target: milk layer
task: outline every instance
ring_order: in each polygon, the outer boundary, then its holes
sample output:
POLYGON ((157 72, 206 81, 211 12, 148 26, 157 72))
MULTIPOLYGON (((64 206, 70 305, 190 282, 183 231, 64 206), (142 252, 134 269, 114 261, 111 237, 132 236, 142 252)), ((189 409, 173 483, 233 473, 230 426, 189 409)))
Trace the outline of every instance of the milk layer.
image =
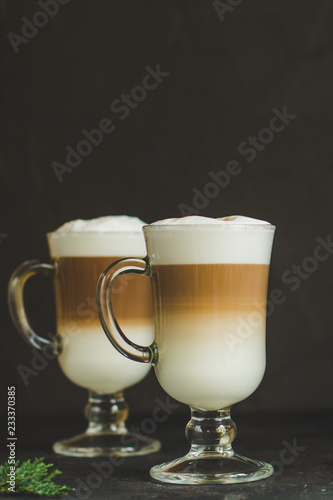
POLYGON ((166 392, 178 401, 191 406, 207 410, 214 410, 226 407, 244 399, 253 393, 260 383, 264 374, 266 361, 265 352, 265 314, 255 310, 251 312, 237 311, 215 315, 213 321, 211 315, 167 315, 160 331, 156 332, 156 340, 159 356, 158 364, 155 369, 158 380, 166 392))
MULTIPOLYGON (((69 334, 61 335, 63 340, 63 350, 58 357, 58 361, 63 372, 72 382, 86 389, 104 394, 112 394, 123 390, 137 383, 143 379, 151 368, 150 364, 137 363, 126 358, 117 351, 108 340, 101 327, 80 327, 69 334)), ((150 345, 153 340, 153 330, 151 324, 141 325, 134 326, 124 326, 124 332, 135 342, 144 345, 150 345)))

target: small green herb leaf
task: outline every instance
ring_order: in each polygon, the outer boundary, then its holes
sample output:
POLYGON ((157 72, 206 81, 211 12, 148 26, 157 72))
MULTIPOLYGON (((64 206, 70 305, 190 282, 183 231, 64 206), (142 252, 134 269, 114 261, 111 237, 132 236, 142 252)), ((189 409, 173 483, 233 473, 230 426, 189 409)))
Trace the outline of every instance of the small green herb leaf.
POLYGON ((28 493, 35 494, 46 497, 52 497, 62 495, 66 495, 68 491, 71 491, 75 489, 67 486, 61 486, 53 483, 52 479, 63 472, 56 469, 50 472, 48 468, 53 467, 53 464, 46 464, 43 462, 44 458, 43 457, 37 458, 33 461, 29 460, 20 463, 19 459, 15 464, 10 465, 6 463, 0 466, 0 494, 9 494, 28 493), (15 469, 15 486, 11 487, 10 479, 10 475, 13 471, 13 465, 15 469))

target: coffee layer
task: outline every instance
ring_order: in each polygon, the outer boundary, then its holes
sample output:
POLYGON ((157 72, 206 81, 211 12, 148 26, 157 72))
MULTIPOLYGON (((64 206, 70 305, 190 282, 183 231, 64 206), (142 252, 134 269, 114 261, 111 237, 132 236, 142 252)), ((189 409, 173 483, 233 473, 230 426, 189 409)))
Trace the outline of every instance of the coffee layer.
POLYGON ((176 399, 191 406, 208 410, 213 410, 225 407, 242 400, 250 395, 259 385, 265 370, 265 334, 267 286, 269 266, 252 264, 200 264, 196 265, 170 265, 152 266, 152 272, 154 307, 155 339, 159 355, 158 363, 155 368, 158 379, 165 391, 176 399))
MULTIPOLYGON (((59 332, 72 323, 78 324, 83 323, 91 325, 100 326, 95 299, 97 282, 100 275, 108 265, 121 257, 65 257, 56 259, 56 275, 54 280, 56 297, 57 313, 57 323, 59 332)), ((112 296, 115 315, 121 326, 129 322, 136 323, 151 321, 152 315, 152 302, 149 278, 128 274, 119 277, 115 283, 112 296)))
POLYGON ((190 314, 198 312, 213 313, 222 311, 259 309, 264 310, 266 301, 269 265, 238 264, 197 264, 192 265, 152 265, 152 281, 155 309, 162 315, 186 312, 190 314))

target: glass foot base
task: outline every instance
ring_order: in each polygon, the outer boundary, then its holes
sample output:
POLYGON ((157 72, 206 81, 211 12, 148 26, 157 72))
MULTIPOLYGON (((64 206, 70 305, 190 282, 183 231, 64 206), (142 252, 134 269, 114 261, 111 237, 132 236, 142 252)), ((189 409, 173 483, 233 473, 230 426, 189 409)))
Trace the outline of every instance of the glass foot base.
POLYGON ((236 454, 223 456, 219 453, 214 452, 197 455, 190 453, 183 457, 170 462, 155 466, 150 471, 150 475, 155 479, 162 482, 181 484, 229 484, 250 482, 260 480, 268 477, 273 474, 274 470, 273 466, 267 463, 247 458, 236 454))
POLYGON ((128 432, 123 434, 111 433, 90 434, 86 431, 85 433, 63 440, 55 442, 53 446, 53 451, 58 454, 66 456, 77 457, 115 456, 128 457, 145 455, 156 452, 160 449, 162 443, 151 438, 128 432))

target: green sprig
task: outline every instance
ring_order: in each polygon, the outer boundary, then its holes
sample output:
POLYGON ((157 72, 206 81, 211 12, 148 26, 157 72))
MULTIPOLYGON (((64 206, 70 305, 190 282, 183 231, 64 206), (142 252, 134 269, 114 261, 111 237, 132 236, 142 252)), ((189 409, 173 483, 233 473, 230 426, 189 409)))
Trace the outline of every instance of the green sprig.
MULTIPOLYGON (((54 466, 51 464, 46 464, 43 462, 44 458, 36 458, 33 462, 29 459, 20 464, 19 460, 15 462, 15 494, 22 493, 29 493, 46 497, 52 497, 66 494, 74 489, 67 486, 61 486, 53 483, 52 479, 56 476, 63 473, 57 469, 56 469, 49 473, 49 468, 54 466)), ((9 463, 6 463, 0 466, 0 494, 14 494, 7 488, 10 487, 8 474, 11 472, 9 463)))

